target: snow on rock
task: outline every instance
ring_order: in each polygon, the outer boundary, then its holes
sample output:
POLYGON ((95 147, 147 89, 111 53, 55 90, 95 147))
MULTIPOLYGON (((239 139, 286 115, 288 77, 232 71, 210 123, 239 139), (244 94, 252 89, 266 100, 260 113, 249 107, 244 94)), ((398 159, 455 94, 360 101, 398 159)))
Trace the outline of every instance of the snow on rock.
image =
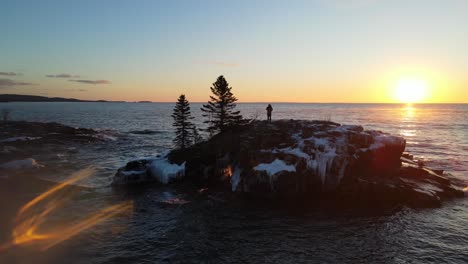
POLYGON ((287 165, 284 161, 279 159, 275 159, 273 162, 269 163, 262 163, 254 167, 253 169, 257 171, 266 171, 269 176, 272 176, 282 171, 295 172, 296 170, 295 166, 293 165, 287 165))
POLYGON ((35 160, 31 158, 27 158, 27 159, 20 160, 16 160, 0 164, 0 169, 7 170, 11 170, 30 169, 34 169, 44 167, 44 166, 37 163, 36 160, 35 160))
POLYGON ((0 143, 14 142, 17 141, 24 141, 37 140, 42 138, 40 137, 33 137, 21 136, 19 137, 13 137, 0 140, 0 143))
POLYGON ((148 168, 152 176, 156 178, 160 183, 166 184, 176 179, 181 178, 185 175, 185 162, 180 165, 170 163, 169 159, 163 158, 161 159, 156 159, 151 162, 148 168))
POLYGON ((308 159, 310 158, 310 156, 304 152, 299 148, 295 148, 288 147, 288 148, 278 150, 283 153, 288 154, 294 155, 301 158, 308 159))
MULTIPOLYGON (((380 169, 389 169, 399 166, 398 161, 405 147, 405 140, 400 137, 393 136, 377 131, 365 131, 361 125, 342 125, 330 122, 321 121, 281 120, 269 124, 266 126, 260 122, 256 123, 246 132, 249 136, 249 143, 244 143, 248 148, 242 153, 251 153, 249 158, 244 158, 247 162, 238 164, 244 168, 244 173, 240 175, 241 179, 252 177, 248 182, 255 184, 262 181, 262 176, 251 171, 266 170, 269 176, 276 174, 275 169, 295 172, 302 177, 317 178, 321 183, 321 189, 324 191, 336 189, 344 177, 353 171, 365 169, 363 173, 376 172, 380 169)), ((304 183, 298 182, 290 186, 298 186, 304 183)), ((247 186, 241 185, 247 191, 252 189, 247 186)), ((270 181, 276 181, 277 177, 271 177, 270 181)), ((307 184, 313 184, 314 180, 307 184)))
POLYGON ((120 169, 114 178, 115 182, 120 178, 141 176, 145 181, 157 181, 163 183, 169 183, 181 177, 204 185, 227 186, 231 192, 276 195, 283 197, 309 195, 338 194, 340 201, 351 200, 398 204, 405 203, 411 206, 436 206, 445 198, 458 197, 464 193, 453 189, 449 179, 416 165, 402 165, 401 158, 407 142, 402 138, 390 135, 379 131, 365 130, 360 126, 347 126, 325 121, 285 120, 279 120, 271 122, 254 121, 244 126, 218 134, 209 140, 183 150, 178 150, 162 154, 158 158, 141 161, 129 162, 125 168, 120 169))

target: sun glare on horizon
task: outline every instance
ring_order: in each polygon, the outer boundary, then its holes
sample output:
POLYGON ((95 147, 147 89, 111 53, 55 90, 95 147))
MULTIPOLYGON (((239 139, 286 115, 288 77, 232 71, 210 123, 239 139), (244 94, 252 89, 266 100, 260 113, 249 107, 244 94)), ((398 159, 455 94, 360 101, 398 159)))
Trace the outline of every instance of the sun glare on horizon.
POLYGON ((395 93, 396 97, 400 102, 405 103, 417 103, 421 102, 426 98, 428 91, 428 84, 425 80, 421 79, 408 79, 404 78, 406 79, 401 79, 396 83, 395 88, 395 93))

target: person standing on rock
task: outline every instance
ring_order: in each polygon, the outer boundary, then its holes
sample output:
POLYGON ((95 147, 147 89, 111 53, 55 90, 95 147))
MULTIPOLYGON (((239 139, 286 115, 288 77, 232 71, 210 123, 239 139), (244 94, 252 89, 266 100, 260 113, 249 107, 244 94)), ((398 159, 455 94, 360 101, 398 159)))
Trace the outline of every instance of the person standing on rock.
POLYGON ((271 122, 271 116, 273 109, 271 105, 272 104, 269 104, 266 109, 267 111, 267 120, 271 122))

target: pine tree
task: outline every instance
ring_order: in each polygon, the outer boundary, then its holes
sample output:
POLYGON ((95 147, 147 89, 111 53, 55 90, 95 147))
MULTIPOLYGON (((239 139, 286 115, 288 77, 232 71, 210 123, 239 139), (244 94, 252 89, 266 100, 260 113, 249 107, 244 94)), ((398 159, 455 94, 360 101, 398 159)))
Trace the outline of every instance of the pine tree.
POLYGON ((196 144, 197 144, 203 141, 203 137, 199 134, 198 129, 196 126, 193 126, 193 143, 196 144))
POLYGON ((176 131, 176 136, 173 141, 175 145, 179 148, 184 149, 189 146, 190 146, 193 141, 193 131, 194 127, 195 127, 191 121, 193 118, 190 111, 190 105, 184 94, 179 96, 179 97, 174 108, 172 116, 174 120, 173 126, 175 127, 176 131))
POLYGON ((216 81, 210 89, 213 94, 207 104, 204 104, 201 109, 204 113, 203 116, 209 118, 204 123, 208 124, 207 132, 208 130, 211 135, 216 132, 223 132, 229 127, 240 123, 243 117, 240 115, 240 111, 235 111, 236 104, 237 98, 233 95, 231 91, 232 87, 229 87, 229 85, 223 76, 219 76, 216 81))

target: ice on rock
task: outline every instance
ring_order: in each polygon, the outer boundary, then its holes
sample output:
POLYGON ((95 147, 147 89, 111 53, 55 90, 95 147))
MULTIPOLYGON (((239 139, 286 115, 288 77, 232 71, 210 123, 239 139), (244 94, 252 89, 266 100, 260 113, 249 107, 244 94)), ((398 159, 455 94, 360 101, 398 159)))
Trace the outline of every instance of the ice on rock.
POLYGON ((160 183, 166 184, 175 179, 185 177, 185 162, 180 165, 170 163, 168 159, 164 158, 162 159, 156 159, 151 162, 149 166, 149 170, 152 176, 156 178, 160 183))
POLYGON ((327 147, 329 144, 328 140, 325 138, 314 138, 314 142, 316 146, 322 146, 327 147))
POLYGON ((241 177, 242 169, 237 166, 236 166, 234 170, 233 174, 230 181, 231 181, 232 192, 233 191, 234 193, 237 189, 237 187, 241 179, 241 177))
POLYGON ((300 149, 298 148, 287 148, 282 150, 283 153, 290 154, 301 158, 308 159, 311 157, 300 149))
POLYGON ((314 171, 317 169, 318 165, 316 160, 315 159, 311 159, 307 161, 307 168, 308 168, 314 171))
POLYGON ((322 182, 322 184, 325 183, 325 180, 327 176, 327 173, 332 166, 333 161, 336 156, 337 156, 336 151, 335 149, 330 150, 332 151, 322 153, 318 151, 316 158, 316 171, 322 182))
POLYGON ((295 166, 293 165, 287 165, 284 161, 279 159, 275 159, 273 162, 269 163, 263 163, 259 164, 253 168, 254 170, 259 171, 266 171, 266 173, 270 176, 272 176, 282 171, 295 172, 296 170, 295 166))

